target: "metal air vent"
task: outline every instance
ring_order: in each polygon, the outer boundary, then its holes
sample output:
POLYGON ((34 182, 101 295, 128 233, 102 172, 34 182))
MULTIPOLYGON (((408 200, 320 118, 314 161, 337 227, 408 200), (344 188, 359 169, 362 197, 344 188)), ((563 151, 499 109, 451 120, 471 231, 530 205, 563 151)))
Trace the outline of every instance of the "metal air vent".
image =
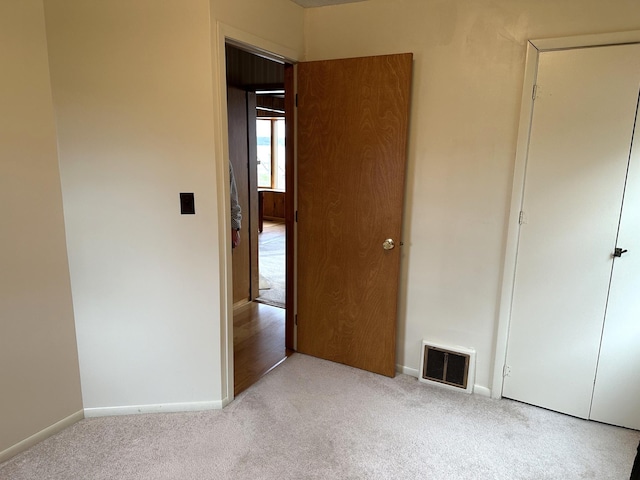
POLYGON ((422 356, 419 380, 426 383, 433 383, 458 390, 462 390, 468 393, 472 393, 473 389, 473 381, 475 370, 475 351, 456 347, 446 347, 423 341, 422 356))

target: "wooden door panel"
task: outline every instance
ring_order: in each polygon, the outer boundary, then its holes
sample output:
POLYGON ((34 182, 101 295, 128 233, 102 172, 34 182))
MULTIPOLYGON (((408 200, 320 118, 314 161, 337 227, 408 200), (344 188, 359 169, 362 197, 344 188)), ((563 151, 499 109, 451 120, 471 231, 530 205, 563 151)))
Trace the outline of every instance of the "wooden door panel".
POLYGON ((401 234, 412 54, 301 63, 298 67, 298 351, 389 376, 395 374, 396 323, 401 234), (383 243, 388 237, 396 240, 395 250, 383 250, 383 243))

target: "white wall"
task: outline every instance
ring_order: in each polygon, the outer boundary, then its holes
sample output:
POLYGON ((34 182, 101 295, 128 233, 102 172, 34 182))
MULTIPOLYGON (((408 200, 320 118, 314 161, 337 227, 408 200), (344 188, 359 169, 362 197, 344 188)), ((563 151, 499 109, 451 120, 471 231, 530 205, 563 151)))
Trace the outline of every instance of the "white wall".
POLYGON ((17 451, 11 448, 44 430, 69 417, 81 418, 82 407, 74 322, 66 247, 55 130, 44 28, 44 14, 41 0, 10 0, 0 2, 0 166, 0 204, 2 208, 0 231, 0 462, 17 451))
POLYGON ((293 55, 302 56, 304 45, 304 9, 296 4, 289 0, 211 0, 212 28, 216 29, 216 22, 221 22, 228 26, 239 30, 244 40, 248 41, 247 36, 254 36, 257 43, 264 45, 272 44, 272 53, 280 53, 284 50, 290 50, 293 55))
POLYGON ((640 29, 640 3, 634 0, 572 0, 562 1, 466 0, 369 0, 365 2, 305 10, 306 59, 311 60, 406 52, 415 54, 403 255, 398 363, 410 369, 418 369, 421 338, 427 338, 445 344, 473 347, 478 351, 477 384, 488 389, 491 385, 506 225, 511 190, 519 110, 527 39, 553 37, 640 29))
MULTIPOLYGON (((226 160, 219 155, 222 133, 218 124, 220 99, 211 35, 216 33, 216 15, 238 27, 282 23, 283 0, 264 2, 279 7, 272 11, 264 4, 254 12, 245 10, 252 2, 193 0, 109 0, 45 0, 45 10, 53 95, 57 121, 62 183, 84 405, 92 414, 107 413, 106 407, 120 407, 122 412, 137 411, 130 407, 142 404, 141 410, 197 408, 218 407, 228 397, 222 371, 226 368, 221 348, 221 262, 224 243, 219 240, 220 198, 216 189, 226 160), (196 215, 179 215, 179 192, 195 192, 196 215)), ((297 22, 284 35, 277 30, 272 39, 302 47, 302 9, 295 7, 285 19, 297 22)))

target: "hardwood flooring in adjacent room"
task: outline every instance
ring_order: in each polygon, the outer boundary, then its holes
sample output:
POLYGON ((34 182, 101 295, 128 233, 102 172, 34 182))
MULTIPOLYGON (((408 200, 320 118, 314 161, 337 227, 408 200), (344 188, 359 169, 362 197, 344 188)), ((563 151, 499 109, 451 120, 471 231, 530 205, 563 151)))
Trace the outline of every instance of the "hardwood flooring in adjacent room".
POLYGON ((292 352, 287 352, 285 345, 285 309, 256 302, 252 302, 234 310, 234 394, 237 395, 257 381, 265 374, 284 360, 292 352))

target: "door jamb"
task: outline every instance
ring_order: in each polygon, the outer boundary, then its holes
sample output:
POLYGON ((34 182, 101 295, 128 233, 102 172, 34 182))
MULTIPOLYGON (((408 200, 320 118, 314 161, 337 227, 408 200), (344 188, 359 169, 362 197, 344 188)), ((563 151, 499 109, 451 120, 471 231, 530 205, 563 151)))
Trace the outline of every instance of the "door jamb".
POLYGON ((285 136, 287 140, 285 146, 286 150, 285 159, 286 183, 285 188, 286 192, 285 199, 285 250, 286 295, 285 302, 286 307, 285 316, 285 349, 294 351, 296 349, 295 316, 297 309, 295 302, 297 285, 295 279, 296 251, 295 228, 297 203, 296 184, 296 120, 296 105, 295 66, 291 63, 286 62, 284 68, 285 92, 285 136))
POLYGON ((510 208, 507 222, 501 286, 498 308, 498 318, 492 387, 492 398, 501 398, 503 390, 503 373, 506 361, 513 294, 515 279, 518 243, 520 230, 519 217, 522 206, 526 176, 527 159, 533 110, 533 91, 537 73, 539 54, 548 51, 640 43, 640 30, 625 32, 532 40, 528 40, 524 78, 513 179, 510 208))
MULTIPOLYGON (((215 146, 216 164, 216 190, 218 194, 218 236, 220 240, 218 245, 220 302, 220 341, 221 395, 223 408, 234 399, 233 323, 232 273, 230 235, 229 179, 227 163, 229 149, 226 92, 226 72, 225 43, 230 43, 267 58, 284 63, 296 63, 303 54, 291 48, 285 47, 230 26, 220 21, 216 21, 215 33, 211 35, 212 49, 212 77, 218 87, 214 92, 214 104, 217 108, 217 113, 214 117, 217 142, 215 146)), ((294 305, 288 306, 287 311, 294 305)))

